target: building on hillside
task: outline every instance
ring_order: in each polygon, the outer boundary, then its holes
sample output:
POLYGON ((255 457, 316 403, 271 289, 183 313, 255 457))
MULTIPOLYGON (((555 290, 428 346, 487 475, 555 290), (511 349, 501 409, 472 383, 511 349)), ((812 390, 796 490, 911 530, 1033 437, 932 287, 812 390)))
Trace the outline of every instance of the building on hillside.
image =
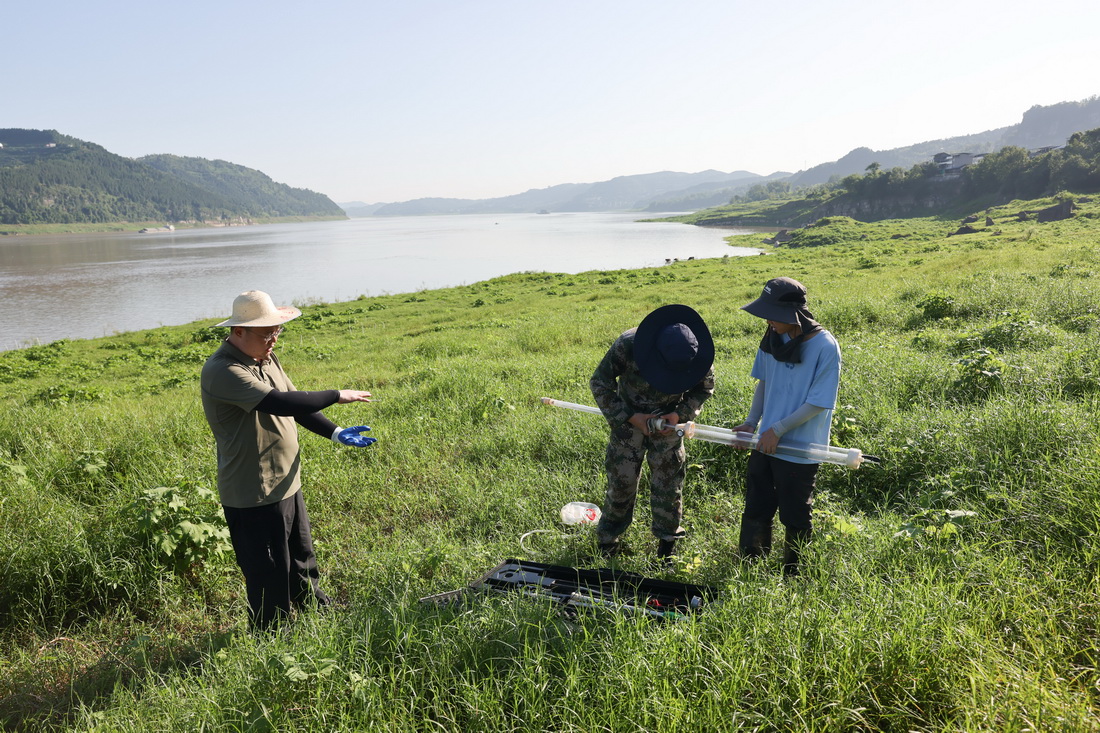
POLYGON ((950 170, 954 170, 963 168, 974 163, 974 155, 970 153, 965 152, 953 154, 951 163, 948 169, 950 170))
POLYGON ((939 175, 949 178, 957 177, 961 172, 962 169, 978 162, 988 154, 984 153, 972 153, 968 152, 952 153, 941 152, 934 155, 932 160, 939 170, 939 175))
MULTIPOLYGON (((932 161, 937 166, 939 176, 946 178, 954 178, 959 176, 963 168, 979 163, 988 153, 971 153, 967 152, 953 153, 940 152, 933 156, 932 161)), ((1028 150, 1029 157, 1034 157, 1055 150, 1062 149, 1063 145, 1054 145, 1028 150)))

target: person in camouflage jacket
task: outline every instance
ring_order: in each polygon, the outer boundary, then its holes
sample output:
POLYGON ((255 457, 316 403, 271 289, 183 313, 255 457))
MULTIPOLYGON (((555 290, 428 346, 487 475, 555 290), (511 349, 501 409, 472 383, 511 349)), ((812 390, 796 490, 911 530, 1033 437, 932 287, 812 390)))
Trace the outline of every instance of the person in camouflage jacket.
POLYGON ((658 556, 667 560, 674 553, 675 541, 686 534, 680 524, 682 517, 682 488, 686 472, 686 455, 682 438, 669 426, 695 420, 705 402, 714 392, 714 346, 707 326, 699 314, 686 305, 666 305, 648 314, 638 327, 625 331, 611 346, 589 380, 592 393, 611 429, 605 459, 607 478, 606 498, 597 531, 601 553, 609 557, 619 553, 619 539, 632 522, 643 460, 649 464, 652 531, 659 541, 658 556), (652 429, 654 418, 663 419, 666 427, 660 431, 652 429))

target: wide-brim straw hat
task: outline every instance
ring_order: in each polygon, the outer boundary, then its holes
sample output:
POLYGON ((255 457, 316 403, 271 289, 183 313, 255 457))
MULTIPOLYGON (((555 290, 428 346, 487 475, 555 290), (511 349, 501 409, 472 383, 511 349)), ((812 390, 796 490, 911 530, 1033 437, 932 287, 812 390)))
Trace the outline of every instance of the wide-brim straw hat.
POLYGON ((232 316, 215 327, 228 326, 260 327, 281 325, 301 315, 301 310, 291 306, 276 307, 271 298, 265 291, 252 290, 241 293, 234 299, 232 316))
POLYGON ((714 361, 715 347, 709 330, 702 318, 695 310, 685 305, 673 304, 660 307, 646 316, 636 330, 634 338, 634 359, 643 378, 656 389, 667 394, 679 394, 687 391, 696 385, 707 375, 714 361))

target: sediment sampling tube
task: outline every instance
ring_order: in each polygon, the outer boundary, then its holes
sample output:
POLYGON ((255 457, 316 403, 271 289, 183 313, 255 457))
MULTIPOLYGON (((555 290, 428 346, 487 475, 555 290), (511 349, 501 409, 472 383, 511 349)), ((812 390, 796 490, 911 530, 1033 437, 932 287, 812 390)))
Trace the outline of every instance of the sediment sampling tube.
MULTIPOLYGON (((865 462, 878 463, 879 458, 865 455, 858 449, 781 440, 775 449, 775 454, 808 459, 815 462, 828 463, 855 469, 865 462)), ((662 421, 658 421, 657 428, 670 427, 682 437, 727 445, 738 448, 756 449, 760 435, 744 432, 738 432, 725 428, 688 422, 671 426, 664 426, 662 421)), ((601 415, 602 411, 595 407, 543 397, 541 401, 546 405, 601 415)))

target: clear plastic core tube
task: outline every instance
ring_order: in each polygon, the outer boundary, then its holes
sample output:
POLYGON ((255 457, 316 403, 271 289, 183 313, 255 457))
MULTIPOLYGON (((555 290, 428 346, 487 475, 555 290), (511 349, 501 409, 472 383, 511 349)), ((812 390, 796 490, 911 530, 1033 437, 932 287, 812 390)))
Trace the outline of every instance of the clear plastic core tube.
MULTIPOLYGON (((828 463, 857 469, 864 460, 862 452, 858 449, 799 442, 781 439, 776 448, 776 454, 802 458, 817 462, 828 463)), ((688 422, 672 426, 680 434, 685 438, 696 439, 747 449, 755 449, 760 435, 743 432, 736 432, 731 429, 688 422)), ((541 401, 546 405, 601 415, 602 411, 595 407, 543 397, 541 401)))

